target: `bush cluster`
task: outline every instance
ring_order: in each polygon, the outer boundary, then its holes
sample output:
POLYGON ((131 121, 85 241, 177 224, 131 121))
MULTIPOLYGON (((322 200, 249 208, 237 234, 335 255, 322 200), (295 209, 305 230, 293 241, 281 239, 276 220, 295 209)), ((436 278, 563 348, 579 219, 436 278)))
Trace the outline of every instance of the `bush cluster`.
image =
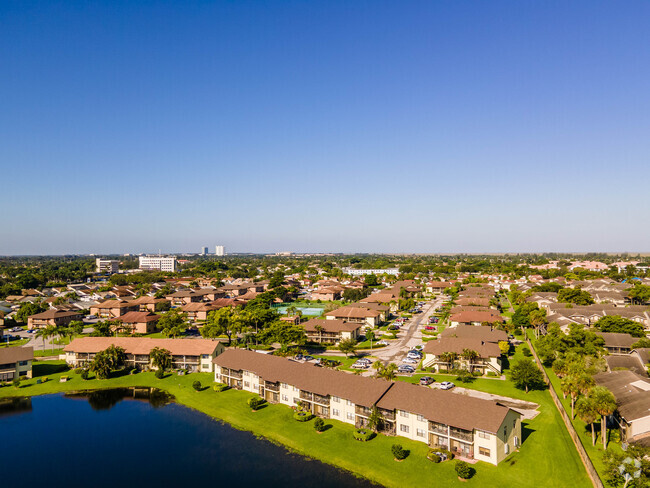
POLYGON ((393 455, 396 460, 401 460, 405 459, 408 455, 410 451, 403 449, 403 447, 399 444, 393 444, 391 448, 391 451, 393 455))
POLYGON ((453 459, 454 455, 451 451, 441 448, 433 448, 428 451, 427 458, 435 463, 440 463, 443 459, 448 460, 453 459))
POLYGON ((300 422, 305 422, 310 420, 313 416, 311 413, 307 411, 297 410, 293 415, 294 419, 300 422))
POLYGON ((463 461, 457 460, 455 466, 455 470, 459 478, 464 479, 468 479, 472 477, 474 473, 474 470, 467 462, 463 461))
POLYGON ((201 382, 197 380, 192 383, 193 390, 200 391, 202 387, 201 382))
POLYGON ((324 428, 325 428, 325 424, 322 418, 318 417, 314 422, 314 429, 318 432, 323 432, 324 428))
POLYGON ((247 403, 248 403, 249 407, 254 411, 258 410, 260 406, 261 406, 265 403, 264 399, 258 397, 254 397, 254 398, 249 399, 247 403))
POLYGON ((353 437, 357 440, 365 442, 366 441, 370 440, 373 436, 373 432, 369 429, 360 428, 353 431, 353 437))
POLYGON ((222 392, 230 388, 229 386, 223 383, 218 383, 214 385, 213 388, 215 392, 222 392))

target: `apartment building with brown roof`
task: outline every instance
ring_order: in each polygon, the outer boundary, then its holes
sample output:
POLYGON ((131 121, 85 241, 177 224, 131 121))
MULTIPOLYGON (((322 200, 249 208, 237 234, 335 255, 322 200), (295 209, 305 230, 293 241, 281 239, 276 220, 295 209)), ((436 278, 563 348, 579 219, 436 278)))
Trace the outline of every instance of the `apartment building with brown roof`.
POLYGON ((144 337, 79 337, 64 347, 65 361, 74 368, 87 366, 94 358, 96 354, 112 345, 124 348, 126 355, 126 367, 133 367, 143 370, 154 369, 151 363, 150 352, 156 347, 171 351, 173 368, 187 370, 191 372, 213 372, 213 359, 226 349, 220 341, 205 339, 156 339, 144 337))
POLYGON ((0 348, 0 382, 11 381, 16 377, 25 378, 32 378, 32 364, 34 357, 33 347, 8 347, 6 348, 0 348))
POLYGON ((82 320, 83 316, 81 313, 77 312, 54 309, 51 309, 44 312, 29 316, 27 325, 29 330, 51 326, 67 326, 72 320, 82 320))
POLYGON ((308 340, 315 342, 335 344, 345 339, 357 339, 361 334, 361 324, 334 319, 310 319, 302 324, 305 330, 308 340))
POLYGON ((279 357, 245 350, 231 349, 214 359, 215 367, 215 380, 235 388, 258 394, 267 401, 294 407, 299 403, 316 415, 345 422, 360 428, 366 426, 373 407, 377 407, 383 418, 381 432, 390 435, 399 435, 435 446, 454 450, 457 455, 471 459, 479 459, 496 465, 521 444, 521 416, 516 412, 495 402, 423 387, 353 375, 279 357))

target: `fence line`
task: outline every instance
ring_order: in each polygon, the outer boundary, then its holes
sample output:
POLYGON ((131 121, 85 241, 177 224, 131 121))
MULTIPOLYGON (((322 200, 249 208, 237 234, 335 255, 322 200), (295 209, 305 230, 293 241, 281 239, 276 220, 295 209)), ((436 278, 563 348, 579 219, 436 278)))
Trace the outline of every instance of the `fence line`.
POLYGON ((555 405, 559 411, 569 434, 578 452, 584 466, 590 478, 592 483, 595 488, 605 488, 592 462, 582 444, 582 442, 575 429, 550 380, 529 338, 526 339, 537 364, 541 370, 546 384, 548 385, 551 396, 555 405))

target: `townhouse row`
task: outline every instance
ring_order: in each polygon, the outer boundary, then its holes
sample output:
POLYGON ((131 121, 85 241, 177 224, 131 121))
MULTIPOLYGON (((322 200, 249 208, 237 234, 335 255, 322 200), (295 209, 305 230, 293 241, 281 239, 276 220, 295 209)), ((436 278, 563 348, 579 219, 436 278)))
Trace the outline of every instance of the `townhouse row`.
POLYGON ((433 447, 447 449, 464 458, 480 460, 496 465, 521 445, 521 414, 496 402, 400 382, 392 382, 349 374, 275 356, 249 351, 232 349, 214 358, 215 380, 235 388, 258 394, 267 401, 294 407, 299 404, 319 417, 338 420, 361 428, 366 426, 373 407, 377 408, 383 419, 380 432, 390 435, 397 435, 425 443, 433 447))

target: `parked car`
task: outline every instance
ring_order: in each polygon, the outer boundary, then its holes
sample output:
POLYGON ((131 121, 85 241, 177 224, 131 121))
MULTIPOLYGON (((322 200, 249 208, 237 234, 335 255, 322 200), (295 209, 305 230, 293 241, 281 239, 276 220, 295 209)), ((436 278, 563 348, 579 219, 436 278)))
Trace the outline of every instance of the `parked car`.
POLYGON ((303 356, 303 360, 308 361, 310 361, 314 359, 314 357, 310 355, 305 355, 307 356, 303 356))
POLYGON ((388 342, 384 340, 382 340, 378 342, 375 344, 380 345, 384 345, 384 346, 388 345, 388 342))
POLYGON ((95 319, 98 317, 94 315, 87 315, 85 318, 89 320, 95 319))
POLYGON ((432 326, 425 326, 425 330, 433 331, 437 328, 436 327, 432 326))
POLYGON ((417 361, 421 360, 422 359, 422 355, 420 354, 413 354, 409 353, 406 357, 407 359, 411 359, 417 361))
POLYGON ((440 388, 444 390, 448 390, 454 388, 455 386, 455 384, 451 382, 445 381, 440 384, 440 388))
POLYGON ((409 364, 417 364, 419 361, 417 359, 409 357, 407 357, 403 359, 403 362, 409 364))
POLYGON ((413 373, 416 371, 415 370, 412 366, 406 365, 400 365, 398 368, 398 373, 413 373))
POLYGON ((431 384, 434 382, 434 378, 427 376, 422 376, 419 381, 420 385, 426 386, 431 384))
POLYGON ((368 369, 369 367, 369 365, 365 363, 354 362, 350 367, 354 369, 368 369))
POLYGON ((297 360, 301 360, 303 359, 303 355, 301 354, 297 354, 293 357, 297 360))
POLYGON ((358 363, 363 363, 370 364, 373 362, 370 359, 366 358, 360 358, 355 361, 358 363))

